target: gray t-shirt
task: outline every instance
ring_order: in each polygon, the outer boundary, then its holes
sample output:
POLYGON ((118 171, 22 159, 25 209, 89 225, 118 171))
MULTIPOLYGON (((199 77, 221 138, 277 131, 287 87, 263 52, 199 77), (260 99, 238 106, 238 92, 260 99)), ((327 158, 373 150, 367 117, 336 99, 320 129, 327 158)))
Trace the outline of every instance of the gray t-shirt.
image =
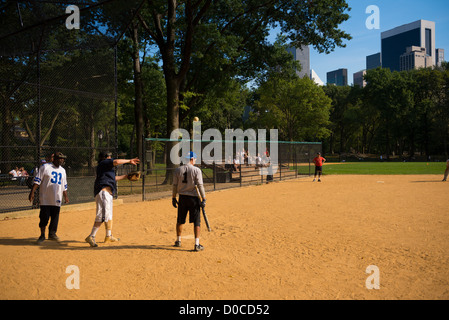
POLYGON ((177 193, 181 195, 185 195, 197 197, 198 196, 195 187, 196 184, 199 187, 203 185, 203 181, 201 169, 192 165, 192 164, 188 163, 179 167, 175 170, 173 180, 173 184, 176 188, 177 193))

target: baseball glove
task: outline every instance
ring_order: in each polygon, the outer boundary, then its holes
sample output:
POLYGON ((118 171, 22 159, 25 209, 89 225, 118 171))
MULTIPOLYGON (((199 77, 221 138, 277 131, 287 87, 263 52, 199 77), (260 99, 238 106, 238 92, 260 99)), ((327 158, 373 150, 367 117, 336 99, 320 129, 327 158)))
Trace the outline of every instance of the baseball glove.
POLYGON ((140 171, 134 171, 127 174, 127 179, 130 181, 136 181, 140 179, 141 173, 140 171))

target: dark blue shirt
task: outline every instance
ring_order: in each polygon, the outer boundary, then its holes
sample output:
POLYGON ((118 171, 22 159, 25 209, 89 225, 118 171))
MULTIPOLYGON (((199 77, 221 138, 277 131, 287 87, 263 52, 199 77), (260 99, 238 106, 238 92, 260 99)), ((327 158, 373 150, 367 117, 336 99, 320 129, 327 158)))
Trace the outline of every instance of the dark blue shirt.
POLYGON ((116 192, 116 176, 113 163, 113 159, 105 159, 99 163, 97 167, 96 172, 97 173, 94 185, 94 197, 105 187, 111 187, 114 196, 116 192))

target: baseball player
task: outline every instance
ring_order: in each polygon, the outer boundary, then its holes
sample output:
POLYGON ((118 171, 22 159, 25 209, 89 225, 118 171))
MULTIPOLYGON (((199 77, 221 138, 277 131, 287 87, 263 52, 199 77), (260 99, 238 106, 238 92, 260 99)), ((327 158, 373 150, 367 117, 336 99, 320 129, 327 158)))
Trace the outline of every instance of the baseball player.
POLYGON ((62 203, 62 197, 64 197, 65 203, 69 202, 67 191, 67 178, 65 169, 62 166, 66 158, 66 156, 59 152, 54 154, 53 163, 41 167, 38 173, 34 179, 34 183, 29 195, 30 202, 33 203, 36 191, 39 186, 39 192, 40 212, 39 217, 40 219, 39 226, 41 230, 41 234, 37 241, 40 245, 45 239, 45 230, 50 218, 48 240, 59 241, 59 237, 56 235, 59 219, 60 207, 62 203))
POLYGON ((446 163, 446 169, 444 173, 444 177, 442 181, 447 181, 447 178, 449 174, 449 158, 446 163))
MULTIPOLYGON (((28 187, 31 189, 33 188, 34 180, 34 179, 38 174, 40 170, 44 170, 42 168, 47 165, 53 162, 54 158, 54 155, 55 154, 51 153, 46 156, 45 160, 41 160, 40 165, 33 170, 32 184, 28 187)), ((34 195, 34 199, 32 204, 32 208, 39 208, 39 187, 36 188, 34 195)))
POLYGON ((200 221, 201 219, 200 208, 205 207, 206 199, 205 191, 203 185, 202 173, 200 169, 194 166, 196 161, 197 155, 193 152, 189 152, 185 157, 189 162, 177 168, 174 173, 173 181, 172 204, 177 210, 178 208, 176 229, 177 239, 175 243, 175 247, 181 247, 181 238, 183 226, 186 221, 187 213, 189 213, 189 222, 194 224, 194 228, 195 242, 194 251, 200 251, 205 249, 199 242, 200 240, 200 221), (196 192, 195 186, 197 186, 203 201, 200 201, 196 192), (179 192, 179 203, 176 197, 179 192))
POLYGON ((313 182, 316 180, 317 173, 318 175, 318 182, 322 182, 320 178, 322 173, 322 168, 323 164, 326 160, 325 158, 321 157, 321 154, 322 153, 318 152, 316 157, 313 160, 313 161, 315 165, 315 172, 313 182))
POLYGON ((113 201, 113 197, 116 193, 117 188, 116 181, 117 181, 127 178, 127 175, 116 176, 114 168, 116 166, 129 163, 136 166, 140 161, 138 158, 130 159, 112 159, 112 153, 108 152, 100 152, 98 165, 96 171, 96 179, 94 183, 94 194, 96 202, 96 215, 93 227, 91 233, 85 240, 92 247, 98 247, 95 240, 96 234, 103 222, 105 223, 106 234, 104 242, 106 243, 119 241, 119 239, 112 236, 113 201))

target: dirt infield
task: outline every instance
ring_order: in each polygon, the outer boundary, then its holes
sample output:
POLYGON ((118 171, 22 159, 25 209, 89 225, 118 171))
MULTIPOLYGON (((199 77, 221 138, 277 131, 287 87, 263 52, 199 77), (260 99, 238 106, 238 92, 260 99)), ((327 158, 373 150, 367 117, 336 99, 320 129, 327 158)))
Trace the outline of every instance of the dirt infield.
POLYGON ((40 247, 34 243, 39 233, 37 216, 0 221, 0 299, 160 299, 167 300, 190 299, 272 300, 291 299, 449 299, 449 279, 447 275, 449 262, 449 183, 443 183, 440 176, 414 176, 325 176, 322 183, 312 183, 310 178, 293 180, 265 185, 225 190, 208 194, 207 211, 213 232, 202 231, 203 252, 193 252, 193 226, 186 225, 182 248, 174 248, 176 211, 171 205, 170 198, 148 202, 125 203, 114 208, 114 234, 122 239, 119 244, 103 245, 104 228, 97 233, 99 248, 91 248, 83 241, 92 229, 94 210, 61 213, 58 234, 62 241, 61 245, 47 240, 40 247), (370 264, 378 267, 380 289, 367 289, 366 280, 370 275, 365 271, 370 264), (66 273, 67 267, 73 265, 79 267, 80 289, 68 289, 65 282, 74 273, 66 273))

